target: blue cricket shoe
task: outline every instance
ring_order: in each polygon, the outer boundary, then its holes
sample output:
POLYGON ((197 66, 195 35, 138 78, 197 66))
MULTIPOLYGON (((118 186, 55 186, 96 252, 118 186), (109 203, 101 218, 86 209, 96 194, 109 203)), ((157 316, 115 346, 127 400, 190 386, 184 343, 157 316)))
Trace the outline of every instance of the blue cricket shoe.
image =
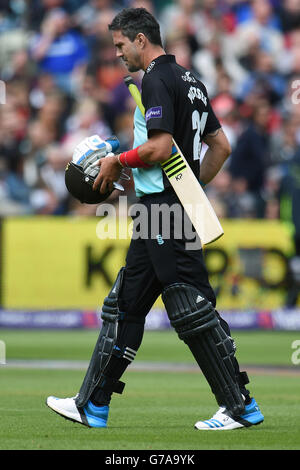
POLYGON ((72 421, 77 422, 84 425, 89 427, 102 428, 107 428, 107 423, 109 410, 109 406, 102 406, 100 407, 93 405, 91 401, 88 401, 86 405, 82 408, 77 408, 75 401, 76 397, 61 399, 53 396, 49 396, 46 401, 47 406, 57 413, 63 417, 72 421))
POLYGON ((199 430, 231 430, 240 428, 249 427, 253 425, 258 425, 264 421, 264 417, 261 412, 254 398, 252 398, 250 403, 245 406, 245 412, 241 415, 237 417, 232 417, 232 415, 227 411, 225 407, 220 407, 218 411, 214 414, 212 418, 204 421, 198 421, 194 427, 199 430))

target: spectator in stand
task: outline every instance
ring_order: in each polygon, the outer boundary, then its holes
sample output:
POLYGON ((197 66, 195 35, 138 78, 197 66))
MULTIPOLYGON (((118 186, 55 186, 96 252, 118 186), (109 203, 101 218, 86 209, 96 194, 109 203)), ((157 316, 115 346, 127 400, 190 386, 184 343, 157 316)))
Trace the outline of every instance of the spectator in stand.
POLYGON ((197 71, 193 68, 191 51, 189 42, 186 36, 181 34, 174 32, 174 34, 167 37, 165 45, 165 48, 168 54, 175 55, 177 63, 183 67, 187 68, 198 75, 197 71))
POLYGON ((280 59, 279 66, 280 73, 285 77, 290 78, 291 76, 298 75, 299 78, 300 70, 300 26, 298 28, 290 32, 286 37, 286 41, 287 45, 280 59))
POLYGON ((194 66, 208 90, 209 94, 213 95, 218 93, 218 79, 219 75, 224 74, 228 75, 235 89, 247 76, 246 72, 236 59, 231 50, 230 39, 219 30, 215 35, 216 36, 211 37, 204 47, 193 54, 192 61, 194 66))
POLYGON ((91 99, 87 98, 75 104, 73 111, 67 121, 66 126, 66 133, 62 140, 62 152, 71 160, 75 146, 86 137, 96 134, 100 135, 104 140, 108 138, 112 135, 112 131, 103 118, 102 110, 98 103, 91 99))
POLYGON ((256 204, 256 209, 255 216, 259 218, 264 217, 264 206, 263 191, 265 180, 266 171, 270 164, 270 137, 268 129, 271 112, 269 102, 262 100, 256 104, 253 113, 252 121, 239 137, 235 148, 232 153, 229 164, 229 170, 234 181, 243 182, 245 191, 249 191, 251 195, 255 198, 256 204))
POLYGON ((41 165, 39 173, 40 177, 40 189, 36 191, 36 195, 45 201, 45 205, 40 208, 39 213, 55 215, 59 215, 66 214, 68 210, 69 194, 65 185, 65 169, 69 159, 62 151, 61 145, 54 143, 50 143, 52 144, 45 148, 45 161, 43 165, 41 165))
POLYGON ((30 105, 32 109, 32 113, 35 114, 35 112, 42 108, 46 100, 47 95, 59 90, 56 86, 53 78, 50 74, 42 73, 36 77, 32 84, 29 96, 30 105))
POLYGON ((271 160, 272 166, 275 166, 282 171, 279 172, 281 173, 283 177, 286 173, 287 166, 294 158, 299 146, 299 142, 297 142, 297 136, 298 124, 296 120, 291 116, 287 116, 284 120, 281 127, 280 131, 273 135, 271 139, 271 160))
POLYGON ((227 169, 223 169, 215 178, 214 182, 207 188, 207 194, 210 201, 212 201, 219 217, 224 218, 256 218, 256 201, 254 195, 248 190, 245 178, 233 178, 227 169))
POLYGON ((124 101, 128 92, 124 88, 123 77, 128 73, 121 61, 116 58, 115 49, 110 35, 107 26, 112 20, 116 13, 112 8, 106 8, 97 13, 90 25, 89 31, 87 35, 90 48, 90 59, 87 71, 88 75, 95 77, 97 92, 97 99, 102 109, 104 118, 111 127, 114 125, 114 121, 117 116, 118 112, 122 112, 122 103, 118 102, 117 109, 114 105, 114 94, 116 89, 121 85, 123 90, 122 97, 124 101))
POLYGON ((33 213, 52 213, 46 208, 49 201, 44 191, 44 185, 41 181, 40 172, 41 167, 46 163, 46 148, 54 141, 55 137, 54 131, 46 128, 40 121, 36 119, 29 124, 28 128, 27 139, 23 141, 24 167, 24 180, 30 189, 30 203, 33 213))
POLYGON ((75 27, 80 27, 85 35, 85 36, 89 36, 94 26, 95 18, 97 18, 104 12, 111 10, 111 9, 115 11, 115 7, 120 8, 121 1, 117 3, 110 0, 78 0, 79 6, 73 10, 72 16, 75 27))
POLYGON ((224 70, 222 58, 222 49, 221 38, 218 33, 213 37, 212 37, 206 42, 205 47, 196 52, 193 56, 193 64, 195 68, 200 76, 207 89, 209 96, 214 95, 218 93, 217 84, 216 85, 218 73, 222 67, 223 72, 224 70))
POLYGON ((65 96, 58 90, 53 90, 52 92, 46 95, 45 100, 43 106, 39 110, 37 114, 37 118, 42 125, 46 128, 52 133, 54 137, 54 141, 59 141, 63 137, 65 130, 65 121, 64 123, 65 116, 64 114, 66 105, 65 96))
MULTIPOLYGON (((128 73, 117 59, 107 27, 117 10, 125 6, 144 6, 152 12, 157 11, 168 53, 175 54, 178 62, 191 68, 207 86, 214 109, 231 144, 232 153, 219 177, 205 189, 217 204, 219 212, 230 217, 255 216, 275 217, 278 211, 276 201, 282 179, 290 170, 294 154, 300 143, 300 84, 300 0, 244 0, 175 0, 171 1, 145 0, 39 0, 11 2, 3 0, 0 5, 0 79, 5 81, 7 92, 7 105, 0 107, 0 171, 0 206, 5 197, 7 212, 18 213, 64 213, 69 211, 93 214, 96 208, 77 204, 68 205, 61 190, 61 172, 66 160, 70 158, 76 141, 83 136, 98 133, 105 137, 116 133, 124 147, 128 147, 132 132, 128 123, 136 105, 123 84, 123 76, 128 73)), ((133 78, 139 84, 143 74, 135 73, 133 78)))
MULTIPOLYGON (((211 99, 211 103, 215 113, 219 120, 222 126, 224 132, 229 141, 231 148, 235 148, 237 140, 241 130, 240 119, 238 113, 238 105, 236 101, 230 92, 225 90, 219 93, 211 99)), ((227 166, 227 162, 225 162, 225 166, 227 166)), ((226 75, 222 80, 225 80, 226 75)))
POLYGON ((27 50, 29 38, 29 32, 22 27, 20 16, 14 13, 12 9, 8 4, 10 2, 5 2, 7 7, 0 4, 0 34, 1 38, 0 43, 0 79, 7 81, 13 79, 17 75, 22 78, 21 71, 27 74, 29 70, 29 65, 27 61, 27 50))
POLYGON ((68 208, 67 206, 68 194, 65 187, 64 180, 64 171, 67 163, 71 157, 64 152, 61 144, 55 140, 57 133, 55 127, 48 125, 47 121, 39 116, 29 124, 28 137, 23 149, 25 159, 24 168, 24 180, 30 189, 30 203, 32 210, 35 214, 59 214, 66 213, 68 208))
MULTIPOLYGON (((271 138, 270 154, 271 156, 271 166, 268 172, 265 185, 265 191, 266 197, 270 200, 277 200, 280 205, 278 209, 279 211, 276 218, 281 217, 282 220, 291 220, 291 187, 290 183, 291 177, 291 169, 295 161, 298 162, 297 154, 299 153, 300 147, 300 141, 297 141, 297 131, 299 128, 297 121, 292 115, 288 115, 283 121, 280 131, 274 134, 271 138)), ((292 176, 297 178, 297 172, 292 176)))
POLYGON ((201 25, 199 13, 200 9, 197 0, 176 0, 163 8, 159 15, 159 20, 163 41, 165 41, 168 37, 173 36, 174 32, 179 36, 185 36, 189 42, 193 52, 195 52, 201 45, 197 38, 197 34, 201 29, 202 23, 201 25))
POLYGON ((62 9, 53 9, 46 16, 41 26, 41 33, 36 35, 32 40, 31 49, 31 53, 32 59, 38 63, 40 72, 48 73, 52 76, 57 86, 69 94, 73 94, 73 81, 76 80, 76 74, 80 73, 87 63, 89 55, 85 41, 82 35, 76 31, 71 29, 71 20, 69 15, 62 9))
POLYGON ((276 64, 284 48, 284 39, 282 34, 278 27, 278 22, 274 21, 274 11, 270 0, 253 0, 251 3, 251 17, 238 24, 232 37, 231 45, 232 47, 232 52, 240 59, 247 55, 250 48, 253 44, 257 44, 258 47, 268 52, 273 58, 276 64))
POLYGON ((76 12, 87 4, 92 2, 89 0, 31 0, 27 1, 26 10, 26 19, 27 29, 33 31, 39 31, 42 23, 47 15, 52 11, 59 8, 62 8, 71 15, 76 15, 76 12))
POLYGON ((21 150, 21 143, 26 133, 27 117, 26 113, 27 109, 23 100, 18 100, 18 96, 12 96, 12 86, 7 87, 6 101, 5 105, 0 105, 0 215, 11 215, 26 214, 31 212, 29 199, 30 195, 28 187, 24 181, 24 175, 23 171, 24 163, 24 159, 21 150))
POLYGON ((278 11, 278 15, 280 19, 282 30, 285 33, 289 32, 295 29, 300 28, 300 2, 297 0, 284 0, 283 2, 279 2, 278 11))
POLYGON ((286 81, 276 70, 273 56, 269 53, 262 49, 258 49, 254 57, 254 66, 248 77, 241 85, 241 87, 237 94, 237 98, 241 101, 245 101, 248 95, 254 91, 262 95, 268 100, 270 104, 275 105, 281 100, 284 95, 286 87, 286 81))

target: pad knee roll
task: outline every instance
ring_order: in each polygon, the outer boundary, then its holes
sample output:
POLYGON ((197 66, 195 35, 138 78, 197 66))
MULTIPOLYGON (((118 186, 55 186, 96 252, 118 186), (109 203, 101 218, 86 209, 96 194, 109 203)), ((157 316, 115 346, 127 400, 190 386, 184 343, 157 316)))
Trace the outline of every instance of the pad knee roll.
POLYGON ((215 310, 211 303, 203 297, 199 290, 190 285, 182 284, 174 284, 164 289, 162 297, 164 303, 171 323, 178 335, 180 339, 184 340, 190 337, 195 336, 217 326, 218 320, 215 310))

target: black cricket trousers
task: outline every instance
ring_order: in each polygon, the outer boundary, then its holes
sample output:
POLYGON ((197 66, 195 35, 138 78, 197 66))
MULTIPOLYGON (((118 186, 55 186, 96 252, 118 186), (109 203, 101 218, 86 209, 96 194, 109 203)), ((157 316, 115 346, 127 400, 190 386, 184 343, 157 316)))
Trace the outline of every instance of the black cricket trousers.
MULTIPOLYGON (((137 351, 142 341, 144 330, 145 317, 165 287, 178 282, 189 284, 197 288, 215 307, 216 301, 214 292, 209 282, 208 275, 204 261, 202 248, 195 245, 196 235, 191 225, 184 216, 184 211, 173 189, 168 187, 164 192, 144 196, 139 201, 133 220, 133 235, 126 259, 123 282, 120 294, 119 305, 121 316, 116 346, 122 351, 127 347, 137 351), (187 243, 191 245, 197 249, 187 249, 187 243), (157 215, 162 207, 164 207, 159 218, 157 215), (169 207, 173 209, 170 216, 169 207)), ((129 364, 127 359, 112 356, 106 371, 106 375, 119 380, 129 364)), ((109 404, 112 393, 102 392, 97 389, 92 398, 93 404, 109 404)), ((221 325, 230 337, 230 330, 228 324, 219 316, 221 325)), ((239 367, 236 360, 236 373, 239 374, 239 367)), ((249 394, 244 388, 242 394, 249 394)))

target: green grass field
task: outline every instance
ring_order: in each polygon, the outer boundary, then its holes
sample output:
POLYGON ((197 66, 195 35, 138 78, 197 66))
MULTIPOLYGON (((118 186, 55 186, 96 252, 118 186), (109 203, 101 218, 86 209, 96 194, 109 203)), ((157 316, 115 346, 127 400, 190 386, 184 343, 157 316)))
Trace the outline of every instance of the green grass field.
MULTIPOLYGON (((300 332, 233 332, 238 345, 238 357, 242 365, 286 366, 286 371, 259 370, 251 375, 251 387, 265 417, 265 422, 260 426, 239 430, 223 432, 202 432, 194 430, 193 425, 196 420, 209 418, 216 410, 216 404, 202 375, 194 372, 147 372, 128 369, 123 378, 127 385, 122 396, 116 395, 112 399, 108 429, 92 429, 64 420, 45 406, 45 398, 51 394, 64 397, 75 395, 82 380, 85 370, 27 369, 9 367, 9 361, 15 359, 38 359, 89 360, 97 335, 97 331, 44 331, 0 330, 0 339, 6 343, 8 364, 0 366, 0 405, 1 411, 0 450, 47 450, 75 449, 82 450, 179 450, 209 450, 300 449, 299 406, 300 368, 291 364, 292 342, 300 337, 300 332)), ((193 361, 191 355, 172 331, 164 332, 146 332, 142 346, 135 361, 156 362, 189 363, 193 361)))

